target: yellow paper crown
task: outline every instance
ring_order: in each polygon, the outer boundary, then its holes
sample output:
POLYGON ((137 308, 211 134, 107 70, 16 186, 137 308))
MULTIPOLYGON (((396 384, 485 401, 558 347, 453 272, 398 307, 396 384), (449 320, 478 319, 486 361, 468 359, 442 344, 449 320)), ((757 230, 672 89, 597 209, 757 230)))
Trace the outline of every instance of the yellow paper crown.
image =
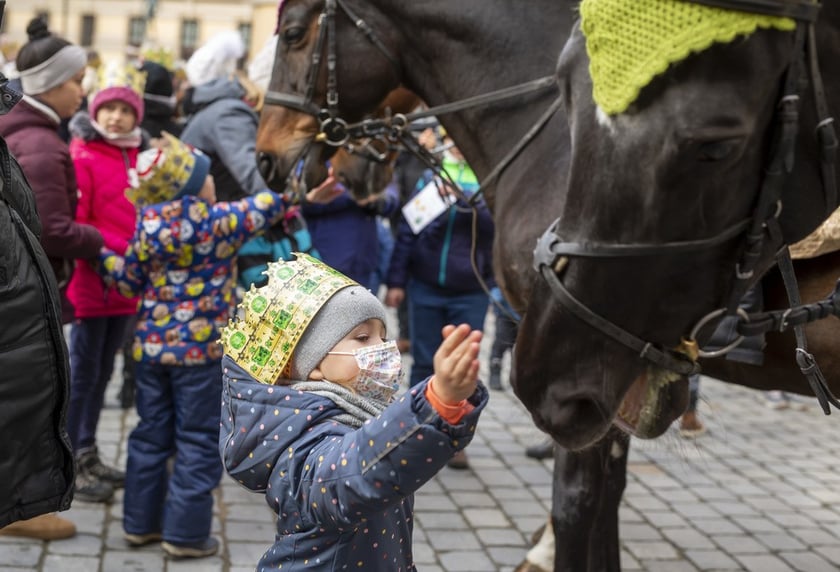
POLYGON ((257 380, 267 384, 273 384, 282 376, 289 378, 291 356, 305 330, 323 305, 338 291, 346 287, 357 285, 355 281, 309 255, 295 252, 296 260, 270 263, 265 273, 268 277, 268 284, 259 288, 252 286, 237 308, 239 319, 230 321, 228 326, 221 331, 221 340, 225 353, 257 380))
POLYGON ((590 73, 593 85, 593 98, 603 112, 609 115, 622 113, 634 102, 643 88, 672 64, 683 60, 693 53, 699 53, 716 43, 728 43, 739 37, 749 35, 761 27, 789 31, 795 30, 795 22, 788 18, 768 16, 705 6, 683 1, 665 0, 584 0, 580 3, 581 29, 586 39, 586 47, 590 60, 590 73))
POLYGON ((161 147, 145 150, 138 155, 135 179, 132 186, 125 191, 126 197, 138 207, 165 202, 186 194, 195 194, 203 186, 210 164, 209 158, 198 150, 193 148, 167 132, 162 133, 164 141, 161 147))
POLYGON ((131 64, 121 64, 114 62, 100 66, 98 70, 98 81, 97 90, 100 91, 110 88, 129 88, 138 95, 142 101, 146 80, 146 73, 131 64))
POLYGON ((162 46, 145 46, 142 51, 142 56, 143 60, 153 62, 161 65, 168 70, 173 71, 175 64, 174 56, 171 50, 162 46))

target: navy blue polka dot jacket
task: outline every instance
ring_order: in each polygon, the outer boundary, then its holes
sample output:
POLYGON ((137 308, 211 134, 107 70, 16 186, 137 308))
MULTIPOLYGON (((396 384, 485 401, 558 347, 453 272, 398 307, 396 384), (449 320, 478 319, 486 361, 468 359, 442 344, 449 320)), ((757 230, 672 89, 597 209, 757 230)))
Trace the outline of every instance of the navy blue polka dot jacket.
POLYGON ((367 572, 410 572, 415 570, 412 553, 413 493, 444 466, 448 459, 472 440, 480 413, 489 398, 482 384, 469 400, 476 408, 454 426, 441 418, 424 397, 425 382, 414 387, 385 409, 382 414, 356 429, 330 419, 343 411, 328 398, 283 387, 258 383, 227 356, 223 358, 224 381, 220 449, 225 467, 231 476, 249 490, 265 493, 268 504, 278 514, 276 543, 262 556, 257 570, 320 571, 363 570, 367 572))

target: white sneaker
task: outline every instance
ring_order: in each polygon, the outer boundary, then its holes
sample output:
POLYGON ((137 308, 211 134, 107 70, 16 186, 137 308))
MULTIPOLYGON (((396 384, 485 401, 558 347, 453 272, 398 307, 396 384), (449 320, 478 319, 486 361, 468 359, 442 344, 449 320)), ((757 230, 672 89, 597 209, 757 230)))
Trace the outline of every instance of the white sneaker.
POLYGON ((787 409, 790 405, 789 399, 785 393, 778 390, 765 392, 764 398, 766 406, 771 409, 778 410, 787 409))

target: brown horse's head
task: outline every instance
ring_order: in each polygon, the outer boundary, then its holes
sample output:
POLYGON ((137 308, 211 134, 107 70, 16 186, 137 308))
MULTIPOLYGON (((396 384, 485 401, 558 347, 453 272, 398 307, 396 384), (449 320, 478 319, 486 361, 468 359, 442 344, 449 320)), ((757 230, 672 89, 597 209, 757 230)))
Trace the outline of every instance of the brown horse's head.
POLYGON ((279 35, 273 70, 257 136, 257 148, 261 172, 269 185, 275 188, 282 188, 289 173, 302 160, 302 176, 309 186, 321 181, 326 174, 324 165, 337 149, 315 138, 321 131, 321 120, 318 116, 318 109, 326 109, 329 46, 335 46, 334 54, 342 65, 336 67, 336 79, 340 97, 335 107, 342 121, 351 122, 362 120, 366 112, 376 108, 398 84, 393 62, 371 44, 362 33, 355 29, 344 11, 338 10, 335 15, 335 36, 322 42, 320 54, 315 53, 322 27, 318 23, 324 7, 324 0, 286 0, 279 15, 278 29, 279 35), (272 103, 272 93, 298 96, 302 102, 310 86, 312 98, 306 111, 272 103), (387 85, 378 82, 365 82, 365 77, 379 77, 384 74, 393 80, 387 85), (321 64, 316 71, 313 63, 320 56, 321 64), (340 89, 349 82, 354 86, 352 90, 340 89))
MULTIPOLYGON (((539 424, 566 447, 584 447, 603 435, 613 421, 646 438, 660 435, 685 408, 687 387, 683 377, 670 374, 641 356, 650 347, 666 351, 677 347, 702 317, 725 305, 731 295, 750 284, 736 280, 736 268, 745 245, 747 224, 756 209, 774 141, 774 130, 785 71, 796 58, 793 32, 764 28, 734 42, 717 44, 674 64, 646 85, 627 109, 607 113, 593 98, 592 64, 582 30, 589 30, 585 24, 575 28, 561 56, 560 73, 571 137, 568 183, 560 210, 556 236, 564 263, 546 267, 580 305, 563 298, 543 275, 535 281, 516 350, 516 390, 539 424), (607 332, 612 325, 651 345, 634 349, 607 332), (670 250, 662 245, 700 241, 699 247, 670 250), (615 245, 637 245, 636 253, 615 252, 615 245), (593 324, 580 317, 595 314, 605 323, 593 324)), ((817 123, 809 91, 803 93, 800 134, 796 142, 795 169, 782 188, 780 226, 786 241, 799 240, 830 212, 823 194, 813 129, 817 123)), ((771 264, 778 243, 768 240, 758 259, 753 281, 771 264)), ((835 103, 840 92, 840 80, 832 75, 824 78, 835 103)), ((821 45, 820 58, 826 63, 840 46, 821 45)), ((833 6, 826 28, 838 26, 837 6, 833 6)), ((602 55, 614 45, 608 42, 597 46, 602 55)), ((778 215, 774 199, 766 216, 778 215)), ((828 45, 831 34, 817 35, 828 45)))

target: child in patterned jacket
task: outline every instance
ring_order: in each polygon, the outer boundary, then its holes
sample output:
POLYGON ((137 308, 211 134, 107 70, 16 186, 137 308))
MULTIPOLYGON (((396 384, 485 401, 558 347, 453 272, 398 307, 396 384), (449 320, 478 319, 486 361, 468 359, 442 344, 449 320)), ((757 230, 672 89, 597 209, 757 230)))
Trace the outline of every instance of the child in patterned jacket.
POLYGON ((138 156, 136 184, 125 192, 139 210, 137 229, 123 257, 104 248, 100 256, 100 272, 126 295, 141 295, 140 313, 133 346, 136 373, 138 424, 129 436, 123 523, 127 543, 136 547, 163 539, 162 549, 173 557, 200 557, 215 554, 219 542, 210 536, 213 502, 212 493, 223 473, 217 450, 221 388, 219 329, 229 321, 234 306, 235 254, 241 244, 284 216, 285 206, 282 197, 268 190, 236 202, 216 202, 208 157, 166 133, 163 147, 145 151, 138 156), (167 460, 177 451, 171 477, 167 471, 167 460))
POLYGON ((296 261, 269 264, 267 286, 247 292, 239 310, 240 318, 224 330, 222 429, 219 445, 227 472, 246 488, 261 493, 278 516, 275 542, 258 563, 258 570, 285 570, 330 571, 347 569, 386 572, 416 571, 412 553, 413 494, 472 440, 479 414, 488 401, 486 388, 477 381, 480 333, 465 325, 448 325, 442 330, 443 340, 435 356, 434 375, 396 398, 401 371, 400 354, 394 341, 385 341, 385 310, 379 300, 356 282, 308 255, 298 254, 296 261))

